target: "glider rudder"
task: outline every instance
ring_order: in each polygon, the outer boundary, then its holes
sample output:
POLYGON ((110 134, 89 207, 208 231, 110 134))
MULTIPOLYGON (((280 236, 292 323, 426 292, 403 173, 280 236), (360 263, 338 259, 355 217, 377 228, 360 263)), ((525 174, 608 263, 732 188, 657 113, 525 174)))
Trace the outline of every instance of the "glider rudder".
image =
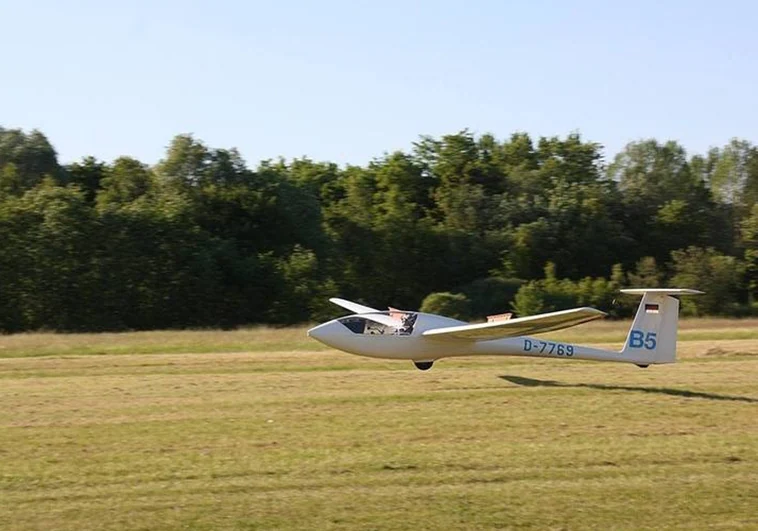
POLYGON ((684 295, 696 295, 704 292, 690 289, 667 289, 663 288, 639 289, 621 289, 622 294, 643 295, 621 353, 626 358, 641 366, 652 364, 674 363, 676 359, 676 348, 678 323, 679 301, 675 296, 684 295))

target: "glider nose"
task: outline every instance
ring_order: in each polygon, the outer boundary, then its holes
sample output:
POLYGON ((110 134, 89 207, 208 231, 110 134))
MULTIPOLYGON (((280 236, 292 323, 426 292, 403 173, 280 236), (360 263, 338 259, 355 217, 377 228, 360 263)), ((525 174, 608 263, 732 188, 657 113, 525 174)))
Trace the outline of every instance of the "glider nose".
POLYGON ((319 332, 319 328, 323 326, 324 325, 316 325, 318 326, 312 328, 307 331, 307 336, 309 337, 313 337, 314 339, 318 339, 319 332))
POLYGON ((307 335, 312 338, 325 344, 329 345, 329 338, 335 335, 335 327, 340 325, 333 321, 329 321, 331 322, 324 323, 308 330, 307 335))

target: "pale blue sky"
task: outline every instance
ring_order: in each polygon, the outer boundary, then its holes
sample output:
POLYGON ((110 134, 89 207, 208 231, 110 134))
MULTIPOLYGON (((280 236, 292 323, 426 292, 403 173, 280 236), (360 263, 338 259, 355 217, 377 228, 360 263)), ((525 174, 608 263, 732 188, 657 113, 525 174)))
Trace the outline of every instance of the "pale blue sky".
POLYGON ((678 140, 693 153, 738 137, 758 141, 758 2, 744 1, 455 1, 344 1, 140 0, 117 2, 102 0, 0 0, 0 41, 5 51, 0 66, 0 126, 42 129, 66 163, 90 154, 106 160, 128 154, 149 163, 158 162, 173 135, 190 132, 214 147, 237 147, 252 166, 264 158, 307 156, 317 160, 362 164, 386 151, 409 148, 420 134, 442 135, 466 128, 504 138, 518 130, 537 136, 579 132, 587 139, 604 144, 609 157, 631 140, 647 137, 678 140))

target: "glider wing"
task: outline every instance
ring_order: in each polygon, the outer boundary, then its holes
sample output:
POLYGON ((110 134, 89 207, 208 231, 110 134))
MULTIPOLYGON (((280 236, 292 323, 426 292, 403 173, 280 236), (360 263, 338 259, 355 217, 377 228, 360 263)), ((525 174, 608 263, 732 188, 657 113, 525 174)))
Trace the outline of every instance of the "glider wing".
POLYGON ((357 314, 372 313, 377 313, 381 311, 379 310, 356 303, 344 299, 338 298, 330 298, 329 301, 348 310, 357 314))
POLYGON ((547 332, 566 328, 603 317, 608 314, 593 308, 584 307, 566 310, 501 321, 432 329, 424 331, 422 335, 431 339, 481 341, 500 339, 547 332))
POLYGON ((361 318, 398 329, 402 327, 403 325, 402 321, 393 318, 387 315, 381 314, 370 314, 366 313, 359 316, 361 318))

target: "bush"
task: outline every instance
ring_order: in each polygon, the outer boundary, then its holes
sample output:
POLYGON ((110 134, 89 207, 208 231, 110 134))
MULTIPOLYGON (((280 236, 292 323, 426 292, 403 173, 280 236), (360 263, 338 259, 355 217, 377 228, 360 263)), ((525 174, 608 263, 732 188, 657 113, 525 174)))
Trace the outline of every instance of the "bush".
POLYGON ((445 292, 437 292, 427 296, 422 303, 420 311, 428 313, 438 314, 461 320, 468 320, 470 315, 470 301, 464 294, 445 292))
POLYGON ((622 315, 626 313, 625 308, 614 305, 614 301, 623 278, 623 273, 620 267, 615 266, 612 275, 612 279, 586 277, 577 281, 557 278, 554 264, 548 263, 545 268, 545 278, 529 282, 523 285, 516 294, 512 307, 519 317, 572 308, 579 306, 590 306, 609 311, 614 315, 622 315))
POLYGON ((705 293, 697 297, 688 298, 682 302, 682 311, 684 315, 700 316, 707 315, 733 315, 735 305, 739 304, 738 295, 742 289, 741 282, 744 272, 744 264, 735 257, 723 255, 712 248, 689 247, 685 250, 680 250, 671 252, 672 262, 671 267, 674 273, 670 283, 676 287, 702 289, 705 293))
POLYGON ((545 292, 538 284, 538 282, 532 281, 522 286, 516 294, 514 302, 512 306, 518 317, 520 317, 537 314, 543 311, 545 307, 545 292))

